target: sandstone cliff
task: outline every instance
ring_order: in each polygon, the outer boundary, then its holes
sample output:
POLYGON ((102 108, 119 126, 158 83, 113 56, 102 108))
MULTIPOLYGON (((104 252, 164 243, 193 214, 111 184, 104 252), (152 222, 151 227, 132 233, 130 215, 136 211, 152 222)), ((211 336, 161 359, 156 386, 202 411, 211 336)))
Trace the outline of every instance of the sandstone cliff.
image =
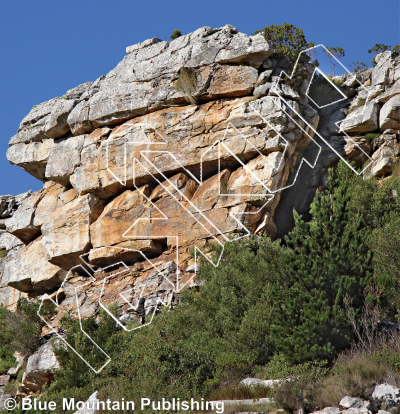
POLYGON ((273 48, 262 35, 246 36, 229 25, 218 29, 204 27, 170 42, 152 39, 127 48, 127 55, 111 72, 93 82, 84 83, 59 97, 35 106, 23 120, 15 136, 11 138, 7 159, 43 182, 43 190, 14 198, 5 196, 1 201, 5 206, 0 248, 8 252, 0 264, 0 302, 13 307, 21 294, 33 296, 52 294, 60 314, 48 324, 56 329, 64 311, 77 316, 76 297, 82 318, 95 315, 101 303, 119 302, 123 309, 122 322, 138 317, 130 305, 145 295, 147 313, 152 312, 159 302, 172 303, 175 293, 186 283, 193 284, 195 268, 191 250, 200 253, 207 242, 224 242, 231 238, 265 232, 275 238, 290 230, 293 207, 305 215, 317 189, 324 184, 328 169, 342 157, 362 165, 371 156, 364 175, 383 177, 392 173, 398 161, 400 118, 400 59, 390 52, 379 54, 376 67, 339 78, 349 98, 318 111, 306 94, 315 66, 305 65, 302 83, 296 90, 280 82, 281 71, 288 69, 288 61, 273 54, 273 48), (184 73, 194 76, 195 82, 188 96, 175 85, 184 73))

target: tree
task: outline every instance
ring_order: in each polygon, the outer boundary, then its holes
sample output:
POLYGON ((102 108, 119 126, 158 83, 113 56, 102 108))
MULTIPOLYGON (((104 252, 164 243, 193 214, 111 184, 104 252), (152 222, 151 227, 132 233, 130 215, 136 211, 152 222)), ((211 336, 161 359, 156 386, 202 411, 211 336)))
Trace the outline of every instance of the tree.
POLYGON ((338 62, 337 59, 341 58, 345 56, 345 50, 340 47, 328 47, 324 49, 324 53, 327 55, 329 60, 332 65, 332 75, 334 78, 335 74, 335 69, 338 62))
POLYGON ((180 30, 175 29, 172 34, 171 33, 170 39, 174 40, 175 39, 182 36, 182 34, 180 30))
POLYGON ((365 244, 362 217, 357 217, 356 222, 350 222, 348 212, 350 175, 335 176, 331 169, 326 191, 317 193, 315 201, 311 205, 312 220, 307 223, 294 211, 295 226, 292 232, 285 238, 286 242, 285 260, 287 267, 287 277, 276 288, 277 308, 272 329, 277 350, 285 355, 293 362, 303 362, 308 360, 323 359, 331 360, 342 350, 349 346, 353 338, 353 332, 344 315, 344 303, 345 295, 350 295, 353 300, 353 305, 356 309, 362 306, 364 299, 364 290, 372 279, 372 255, 365 244))
POLYGON ((391 49, 391 46, 383 44, 375 44, 372 48, 368 50, 368 53, 372 53, 374 54, 374 58, 377 54, 379 54, 383 52, 391 49))
POLYGON ((376 64, 375 57, 379 54, 391 49, 391 46, 387 45, 383 44, 375 44, 372 48, 368 50, 368 53, 373 53, 374 56, 373 57, 371 60, 372 64, 374 65, 376 64))
POLYGON ((271 42, 275 53, 277 53, 281 58, 286 57, 292 64, 295 63, 300 52, 310 47, 306 40, 303 30, 296 27, 292 24, 285 23, 282 25, 272 25, 264 27, 264 29, 255 31, 254 34, 263 33, 266 39, 271 42))
POLYGON ((359 61, 355 62, 352 62, 354 63, 350 66, 354 72, 358 72, 366 68, 366 64, 364 62, 360 62, 359 61))
MULTIPOLYGON (((272 44, 274 52, 279 58, 287 58, 293 68, 301 52, 316 45, 314 42, 308 43, 302 29, 296 27, 292 24, 285 23, 282 25, 272 25, 264 27, 262 30, 256 30, 253 34, 263 33, 266 39, 272 44)), ((309 58, 305 53, 303 53, 296 71, 291 81, 291 86, 299 86, 302 80, 301 73, 306 62, 308 62, 309 58)))

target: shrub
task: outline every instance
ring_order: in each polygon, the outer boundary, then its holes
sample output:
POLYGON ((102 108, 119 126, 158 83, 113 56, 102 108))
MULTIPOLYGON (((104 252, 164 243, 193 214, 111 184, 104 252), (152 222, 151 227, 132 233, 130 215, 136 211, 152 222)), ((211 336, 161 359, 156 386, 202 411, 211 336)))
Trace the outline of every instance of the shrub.
POLYGON ((377 339, 374 348, 368 351, 355 345, 349 350, 340 355, 336 361, 329 376, 323 381, 318 402, 319 406, 337 406, 341 398, 346 395, 367 400, 371 400, 371 395, 376 384, 386 382, 395 386, 400 386, 400 357, 398 343, 398 338, 388 342, 377 339))
POLYGON ((302 364, 292 365, 283 357, 278 355, 267 365, 272 369, 276 369, 276 366, 284 364, 284 369, 281 374, 282 382, 272 390, 272 395, 277 405, 291 414, 301 408, 307 412, 315 410, 318 406, 317 400, 321 387, 322 380, 328 375, 328 369, 325 361, 317 362, 309 362, 302 364))
POLYGON ((174 40, 175 39, 182 36, 182 34, 180 30, 175 29, 172 34, 171 33, 170 39, 174 40))
MULTIPOLYGON (((282 25, 272 25, 264 27, 264 29, 255 31, 254 34, 263 33, 267 41, 270 41, 273 47, 274 51, 278 58, 287 58, 291 64, 292 70, 298 58, 300 53, 305 50, 314 46, 314 43, 307 43, 303 30, 296 27, 292 24, 285 23, 282 25)), ((304 64, 310 60, 305 53, 303 53, 298 66, 294 75, 290 82, 291 86, 298 87, 302 80, 302 73, 304 70, 304 64)))
POLYGON ((358 309, 363 303, 365 287, 370 283, 372 275, 372 255, 366 244, 363 229, 365 225, 361 216, 349 221, 350 177, 347 171, 340 170, 337 177, 331 170, 325 193, 318 192, 310 208, 312 219, 309 223, 303 221, 295 211, 295 228, 285 238, 286 242, 285 261, 287 265, 286 277, 281 282, 281 286, 276 286, 276 310, 272 329, 275 339, 276 348, 292 362, 301 362, 324 359, 331 360, 341 351, 349 346, 353 338, 352 328, 343 316, 345 294, 349 294, 353 299, 353 306, 358 309))
MULTIPOLYGON (((44 323, 37 314, 40 304, 37 300, 23 298, 19 300, 16 312, 11 312, 4 307, 0 306, 0 325, 2 329, 0 331, 0 348, 4 354, 11 355, 16 351, 23 355, 28 356, 37 350, 40 345, 40 341, 42 330, 44 323), (18 335, 14 334, 18 331, 18 335)), ((49 315, 53 314, 52 310, 45 304, 42 309, 43 313, 49 315)))
POLYGON ((357 72, 355 73, 359 72, 367 67, 367 66, 364 62, 356 61, 358 62, 353 62, 353 64, 351 66, 352 71, 357 72))

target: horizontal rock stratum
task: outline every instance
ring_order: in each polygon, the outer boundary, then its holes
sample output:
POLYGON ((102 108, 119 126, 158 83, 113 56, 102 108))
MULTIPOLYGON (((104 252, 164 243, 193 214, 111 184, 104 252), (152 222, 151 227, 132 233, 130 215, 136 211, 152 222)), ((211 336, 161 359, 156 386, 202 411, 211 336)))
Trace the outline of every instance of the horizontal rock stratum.
POLYGON ((152 312, 158 300, 193 278, 193 248, 201 251, 208 242, 220 243, 249 234, 265 233, 274 238, 282 190, 295 184, 302 160, 315 167, 299 188, 286 216, 279 215, 279 221, 290 221, 293 207, 301 204, 306 211, 317 189, 324 185, 328 169, 342 156, 362 164, 371 152, 371 143, 363 134, 382 132, 369 174, 378 176, 390 173, 399 153, 397 129, 398 122, 399 59, 387 53, 378 56, 376 68, 358 73, 356 82, 350 75, 342 80, 350 96, 346 101, 321 110, 312 106, 306 94, 315 66, 305 65, 300 86, 294 89, 287 84, 278 84, 282 70, 288 70, 288 61, 275 53, 262 34, 249 36, 228 25, 217 29, 205 27, 169 42, 154 38, 127 48, 127 55, 111 72, 93 82, 87 82, 59 97, 35 106, 23 120, 15 136, 11 138, 7 159, 43 182, 43 189, 20 198, 17 204, 4 197, 3 242, 8 253, 0 265, 0 302, 13 307, 20 294, 35 296, 47 293, 59 301, 60 314, 51 322, 55 328, 63 312, 92 316, 99 310, 99 298, 107 304, 117 300, 123 307, 123 320, 136 317, 126 302, 121 302, 120 291, 130 289, 129 300, 134 303, 144 288, 147 312, 152 312), (191 80, 189 95, 176 85, 186 72, 191 80), (124 271, 104 282, 117 261, 124 271), (4 300, 15 289, 21 291, 11 300, 4 300), (83 280, 88 282, 80 290, 73 288, 83 280), (335 123, 343 121, 340 132, 335 123))

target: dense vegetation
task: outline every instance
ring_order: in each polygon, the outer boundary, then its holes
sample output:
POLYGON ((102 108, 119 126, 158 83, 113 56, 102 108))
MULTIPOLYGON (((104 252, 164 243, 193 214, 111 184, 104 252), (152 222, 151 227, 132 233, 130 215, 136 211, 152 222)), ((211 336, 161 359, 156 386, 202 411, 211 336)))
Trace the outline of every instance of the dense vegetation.
MULTIPOLYGON (((100 325, 92 319, 85 320, 84 329, 101 344, 113 360, 96 376, 76 355, 62 347, 54 346, 62 368, 55 373, 55 381, 43 392, 42 399, 60 401, 66 395, 84 400, 95 390, 99 390, 101 398, 138 400, 143 394, 150 398, 233 397, 257 391, 240 389, 236 385, 241 378, 251 375, 267 378, 293 377, 290 386, 284 384, 273 392, 277 403, 292 412, 305 402, 298 397, 303 394, 311 408, 336 403, 332 399, 345 392, 363 397, 375 381, 392 378, 392 382, 399 379, 399 342, 397 337, 383 338, 376 329, 376 318, 383 317, 393 320, 398 319, 399 301, 396 291, 399 283, 400 255, 398 251, 400 215, 400 179, 394 178, 385 181, 365 180, 354 174, 342 163, 335 173, 331 171, 326 190, 318 193, 311 207, 312 220, 306 223, 295 213, 295 227, 283 241, 272 241, 267 237, 258 237, 227 244, 220 265, 216 268, 206 261, 200 265, 199 276, 206 282, 197 290, 186 290, 181 297, 181 303, 172 311, 162 311, 149 327, 128 333, 119 330, 108 314, 102 314, 100 325), (328 386, 335 391, 325 392, 328 386)), ((75 347, 94 361, 96 357, 91 344, 82 333, 76 320, 64 319, 62 323, 75 347)), ((13 349, 6 329, 2 337, 2 349, 13 349)), ((210 254, 219 254, 219 247, 210 246, 210 254)))

